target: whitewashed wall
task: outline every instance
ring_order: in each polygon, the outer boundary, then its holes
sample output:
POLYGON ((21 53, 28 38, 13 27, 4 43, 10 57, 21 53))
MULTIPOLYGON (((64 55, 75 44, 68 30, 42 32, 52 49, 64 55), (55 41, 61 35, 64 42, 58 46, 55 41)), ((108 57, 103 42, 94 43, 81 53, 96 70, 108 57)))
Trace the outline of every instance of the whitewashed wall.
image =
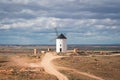
POLYGON ((60 48, 63 50, 61 52, 66 52, 67 50, 67 40, 65 39, 56 39, 56 52, 59 53, 60 51, 60 48), (60 46, 60 45, 61 45, 62 46, 60 46))

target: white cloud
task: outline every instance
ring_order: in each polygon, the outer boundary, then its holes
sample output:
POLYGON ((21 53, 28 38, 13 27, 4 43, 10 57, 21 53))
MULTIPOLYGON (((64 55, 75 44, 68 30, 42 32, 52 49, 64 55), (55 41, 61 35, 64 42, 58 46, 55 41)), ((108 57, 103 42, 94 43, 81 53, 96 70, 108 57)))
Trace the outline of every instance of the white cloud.
POLYGON ((30 14, 34 14, 36 13, 29 9, 23 9, 19 12, 17 13, 23 13, 24 14, 25 13, 30 14))
POLYGON ((1 0, 0 2, 5 3, 10 3, 23 4, 29 4, 27 3, 31 0, 1 0))
POLYGON ((96 25, 95 27, 98 29, 104 29, 106 27, 103 25, 96 25))
POLYGON ((8 25, 3 25, 5 26, 1 25, 0 24, 0 29, 10 29, 10 26, 8 25))
POLYGON ((117 26, 112 26, 111 29, 117 29, 117 26))
MULTIPOLYGON (((39 37, 37 36, 46 36, 42 34, 44 34, 44 30, 46 32, 54 32, 52 31, 54 27, 58 27, 58 30, 59 32, 68 33, 68 35, 71 39, 71 43, 73 40, 74 35, 78 41, 79 39, 80 41, 80 42, 85 40, 89 42, 97 39, 98 40, 105 41, 102 39, 105 39, 107 41, 112 40, 113 36, 117 38, 119 37, 120 33, 120 13, 119 6, 120 0, 73 0, 26 0, 0 0, 0 34, 1 32, 0 36, 4 36, 4 38, 2 38, 0 37, 1 42, 6 36, 6 40, 8 40, 10 38, 7 36, 12 36, 13 34, 12 40, 15 36, 19 36, 16 38, 21 38, 21 40, 25 40, 29 42, 34 42, 34 40, 32 41, 33 37, 36 39, 35 42, 39 37), (40 34, 37 33, 41 32, 40 33, 40 34), (3 32, 6 31, 5 33, 3 32)), ((40 39, 42 43, 43 40, 40 39)), ((48 36, 45 37, 49 38, 48 36)), ((118 39, 115 40, 118 41, 118 39)), ((8 41, 4 42, 6 43, 8 41)), ((28 42, 23 42, 26 43, 28 42)))
POLYGON ((30 20, 21 20, 21 21, 17 20, 15 21, 15 20, 6 19, 2 21, 2 23, 6 22, 6 20, 7 20, 7 22, 9 22, 10 24, 2 24, 0 25, 0 29, 10 29, 10 28, 33 28, 33 29, 44 29, 44 28, 52 28, 52 27, 56 27, 57 26, 56 21, 60 20, 56 18, 44 18, 43 16, 42 18, 30 19, 30 20), (9 20, 9 21, 8 21, 9 20))
POLYGON ((92 36, 96 34, 92 32, 88 32, 83 35, 88 36, 92 36))
POLYGON ((118 24, 117 24, 113 26, 113 24, 117 23, 116 22, 115 20, 97 19, 63 19, 51 17, 47 18, 49 17, 38 17, 38 18, 26 20, 24 19, 15 19, 17 20, 10 19, 6 19, 1 21, 0 25, 0 29, 4 29, 19 28, 17 29, 21 28, 26 29, 24 28, 28 29, 26 28, 30 29, 28 28, 35 30, 50 29, 48 28, 52 29, 50 28, 61 27, 63 29, 68 29, 75 30, 79 31, 76 29, 84 30, 86 27, 87 31, 90 30, 90 31, 93 30, 91 31, 95 30, 94 31, 98 29, 98 30, 111 29, 117 29, 119 27, 118 24), (5 24, 5 22, 9 23, 10 24, 5 24))

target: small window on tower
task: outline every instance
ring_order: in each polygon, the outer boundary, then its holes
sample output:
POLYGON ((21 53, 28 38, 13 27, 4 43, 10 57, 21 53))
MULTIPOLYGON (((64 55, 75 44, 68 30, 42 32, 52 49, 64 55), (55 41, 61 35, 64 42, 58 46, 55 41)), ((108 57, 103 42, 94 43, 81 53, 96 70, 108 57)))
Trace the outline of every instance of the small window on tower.
POLYGON ((61 47, 61 44, 60 45, 61 47))

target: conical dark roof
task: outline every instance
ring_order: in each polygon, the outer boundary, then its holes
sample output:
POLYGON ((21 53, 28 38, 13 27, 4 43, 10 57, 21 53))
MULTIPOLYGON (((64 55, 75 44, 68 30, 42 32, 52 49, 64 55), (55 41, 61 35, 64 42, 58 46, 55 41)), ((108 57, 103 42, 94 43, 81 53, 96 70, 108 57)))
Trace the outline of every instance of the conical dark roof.
POLYGON ((56 38, 59 39, 67 39, 62 33, 56 38))

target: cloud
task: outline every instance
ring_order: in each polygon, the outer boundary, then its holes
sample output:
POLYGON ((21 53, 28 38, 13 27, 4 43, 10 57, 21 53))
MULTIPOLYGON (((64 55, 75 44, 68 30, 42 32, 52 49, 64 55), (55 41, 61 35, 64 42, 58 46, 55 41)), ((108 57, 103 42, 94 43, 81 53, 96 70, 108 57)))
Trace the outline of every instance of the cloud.
MULTIPOLYGON (((67 36, 72 38, 70 41, 72 42, 73 38, 72 37, 77 37, 75 38, 83 41, 85 40, 90 42, 95 39, 99 39, 97 40, 100 41, 100 38, 105 39, 108 41, 110 40, 112 41, 110 42, 115 41, 111 38, 116 37, 118 38, 114 40, 117 41, 118 41, 120 33, 120 13, 119 6, 120 0, 109 1, 105 0, 98 0, 100 1, 92 0, 53 0, 55 1, 49 0, 0 0, 0 31, 1 35, 0 36, 6 36, 6 37, 14 35, 14 37, 16 36, 20 37, 23 36, 25 40, 26 39, 32 39, 28 41, 34 42, 32 36, 38 37, 39 36, 46 36, 43 34, 47 34, 46 38, 51 38, 47 36, 55 35, 53 33, 55 32, 54 29, 56 27, 58 28, 58 32, 67 34, 69 35, 67 36)), ((1 37, 0 39, 2 40, 5 39, 1 37)), ((37 42, 40 42, 38 41, 34 40, 37 42)), ((37 39, 39 38, 34 38, 37 39)))
POLYGON ((105 19, 65 19, 50 17, 37 17, 39 18, 29 19, 30 20, 22 19, 12 19, 14 20, 8 19, 2 20, 0 24, 0 29, 24 29, 29 30, 29 28, 31 32, 31 29, 36 31, 40 31, 44 29, 52 29, 56 27, 57 27, 61 30, 59 31, 70 32, 84 32, 82 33, 91 31, 94 32, 99 32, 107 30, 108 32, 112 30, 118 30, 120 29, 118 25, 119 25, 118 20, 108 19, 109 18, 105 19), (7 23, 9 24, 6 24, 7 23))
POLYGON ((0 3, 1 6, 0 10, 6 12, 5 16, 3 16, 3 17, 7 16, 5 17, 14 18, 28 18, 32 17, 33 18, 42 16, 46 17, 50 17, 65 18, 72 18, 76 19, 83 18, 96 18, 100 19, 107 18, 111 18, 115 19, 116 18, 120 18, 119 15, 120 17, 119 5, 118 3, 120 2, 119 0, 113 1, 109 1, 101 0, 103 1, 89 0, 71 0, 73 1, 65 0, 54 0, 51 4, 51 0, 42 0, 38 1, 34 0, 1 0, 0 3), (13 15, 15 16, 12 16, 13 15))
POLYGON ((21 4, 28 4, 29 0, 1 0, 0 2, 4 3, 8 3, 21 4))

